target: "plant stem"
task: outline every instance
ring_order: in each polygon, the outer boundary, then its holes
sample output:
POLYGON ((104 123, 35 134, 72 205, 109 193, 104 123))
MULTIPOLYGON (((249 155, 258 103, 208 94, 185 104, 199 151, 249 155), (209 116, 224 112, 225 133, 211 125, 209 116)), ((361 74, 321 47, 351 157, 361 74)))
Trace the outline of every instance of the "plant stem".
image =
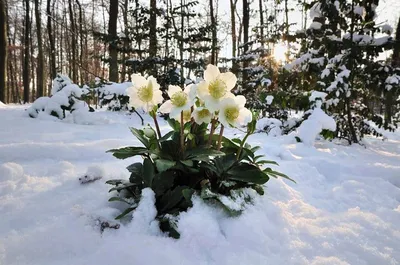
POLYGON ((182 110, 181 114, 181 118, 180 116, 181 121, 180 132, 180 142, 182 154, 184 151, 184 115, 182 110))
POLYGON ((218 142, 218 145, 217 150, 219 151, 221 149, 222 141, 223 134, 224 130, 224 126, 222 123, 221 126, 218 142))
POLYGON ((251 133, 247 133, 243 139, 240 146, 238 151, 237 153, 236 160, 239 160, 240 155, 242 151, 244 145, 246 141, 250 134, 251 133))
POLYGON ((154 122, 156 129, 158 137, 159 140, 161 138, 161 134, 158 122, 156 116, 155 112, 154 114, 153 112, 152 115, 151 115, 154 121, 154 122))
POLYGON ((207 146, 211 146, 212 138, 215 130, 216 118, 215 118, 211 121, 211 125, 209 137, 208 141, 207 146))

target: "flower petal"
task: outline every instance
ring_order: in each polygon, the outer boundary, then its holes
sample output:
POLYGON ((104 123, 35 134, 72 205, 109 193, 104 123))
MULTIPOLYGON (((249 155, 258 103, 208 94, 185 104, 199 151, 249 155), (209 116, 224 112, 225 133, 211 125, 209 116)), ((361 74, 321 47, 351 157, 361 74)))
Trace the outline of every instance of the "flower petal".
POLYGON ((221 78, 227 86, 227 90, 230 91, 235 87, 237 81, 237 77, 231 72, 228 72, 220 74, 219 78, 221 78))
POLYGON ((200 99, 204 100, 204 97, 207 95, 209 95, 209 91, 208 89, 209 83, 205 81, 200 82, 197 86, 197 93, 200 99))
POLYGON ((239 95, 235 97, 235 101, 239 106, 240 108, 244 108, 244 107, 246 103, 246 98, 244 96, 240 95, 239 95))
POLYGON ((142 75, 138 74, 132 74, 131 78, 133 85, 133 86, 138 88, 144 86, 145 86, 149 83, 148 82, 142 75))
POLYGON ((246 125, 250 122, 252 121, 252 114, 250 110, 246 108, 242 108, 239 113, 239 116, 237 120, 237 125, 241 126, 245 126, 246 125))
POLYGON ((182 90, 179 86, 169 85, 168 89, 168 93, 167 91, 169 97, 172 98, 173 95, 178 92, 182 92, 182 90))
POLYGON ((188 95, 190 100, 194 100, 195 96, 196 98, 197 90, 197 86, 192 84, 187 86, 186 85, 184 92, 188 95))
POLYGON ((163 113, 170 113, 173 107, 173 106, 170 100, 168 100, 162 104, 159 109, 160 112, 163 113))
POLYGON ((204 79, 209 82, 211 82, 217 78, 220 74, 218 67, 211 64, 209 64, 206 69, 204 73, 204 79))

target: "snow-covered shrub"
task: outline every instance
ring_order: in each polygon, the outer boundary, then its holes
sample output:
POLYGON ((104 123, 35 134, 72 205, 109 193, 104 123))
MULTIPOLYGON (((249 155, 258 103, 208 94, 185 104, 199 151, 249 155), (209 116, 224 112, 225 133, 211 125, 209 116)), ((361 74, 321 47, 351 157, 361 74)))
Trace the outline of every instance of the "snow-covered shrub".
POLYGON ((132 82, 116 83, 102 83, 97 79, 96 90, 98 95, 99 101, 100 106, 107 106, 107 109, 113 111, 129 110, 131 109, 128 104, 129 102, 129 97, 126 91, 128 88, 132 86, 132 82))
POLYGON ((309 98, 311 105, 311 109, 305 113, 305 119, 297 129, 298 133, 298 137, 304 144, 309 145, 313 145, 316 138, 323 130, 328 130, 332 132, 336 132, 336 123, 334 119, 326 114, 321 108, 324 102, 327 95, 326 93, 317 91, 313 91, 309 98))
POLYGON ((160 86, 154 77, 145 78, 139 75, 132 75, 133 85, 128 91, 130 106, 149 112, 154 121, 155 129, 149 126, 142 129, 131 128, 131 132, 144 146, 125 147, 108 151, 118 158, 124 159, 140 155, 144 161, 134 163, 127 167, 131 174, 129 180, 111 180, 106 183, 116 186, 109 191, 115 192, 110 201, 119 201, 128 204, 128 208, 116 218, 120 218, 140 207, 142 196, 149 188, 154 192, 154 202, 157 212, 154 214, 160 225, 161 230, 167 232, 173 237, 180 237, 176 227, 177 215, 192 206, 192 197, 197 196, 214 205, 220 206, 232 215, 240 214, 252 200, 255 195, 264 193, 262 184, 266 183, 270 177, 288 177, 263 165, 276 162, 262 160, 262 156, 255 156, 258 147, 252 147, 246 143, 248 136, 256 131, 256 121, 253 114, 245 107, 246 99, 242 96, 234 96, 230 92, 236 84, 236 76, 229 72, 221 74, 217 66, 209 65, 205 72, 205 80, 197 85, 188 85, 184 90, 177 86, 169 86, 168 93, 170 98, 158 108, 163 99, 160 86), (230 139, 223 136, 224 127, 243 127, 247 125, 247 134, 241 139, 230 139), (156 111, 168 114, 172 131, 162 136, 157 119, 156 111), (220 127, 219 133, 215 130, 220 127))
POLYGON ((75 84, 65 75, 58 74, 56 78, 53 80, 53 84, 51 92, 52 93, 51 97, 41 97, 35 100, 35 101, 27 110, 29 116, 33 118, 38 117, 39 113, 42 112, 60 119, 64 119, 66 116, 66 111, 72 112, 79 109, 90 111, 89 106, 82 100, 81 100, 83 96, 89 93, 89 91, 86 87, 82 88, 75 84))

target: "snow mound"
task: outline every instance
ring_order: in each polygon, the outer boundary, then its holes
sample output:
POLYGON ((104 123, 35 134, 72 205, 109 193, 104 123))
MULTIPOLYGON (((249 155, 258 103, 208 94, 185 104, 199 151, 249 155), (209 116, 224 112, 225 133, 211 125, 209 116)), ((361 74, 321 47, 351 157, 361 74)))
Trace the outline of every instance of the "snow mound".
POLYGON ((334 131, 336 130, 336 124, 334 119, 326 114, 326 113, 319 108, 315 108, 312 112, 308 119, 303 122, 298 129, 298 135, 302 142, 306 145, 312 146, 316 138, 323 129, 334 131))
POLYGON ((281 131, 282 124, 283 123, 279 120, 275 118, 263 118, 259 120, 258 120, 256 125, 256 129, 259 131, 266 131, 268 135, 275 136, 283 135, 282 134, 282 129, 281 131))
POLYGON ((0 108, 5 108, 6 106, 1 100, 0 103, 0 108))
POLYGON ((161 233, 158 222, 155 218, 157 214, 157 210, 155 207, 155 195, 153 191, 149 188, 142 189, 142 197, 137 208, 134 210, 132 215, 133 217, 132 223, 130 224, 130 228, 137 233, 144 234, 156 235, 160 235, 161 233))
POLYGON ((24 171, 22 166, 16 163, 9 162, 1 165, 0 166, 0 181, 9 180, 18 180, 22 178, 24 174, 24 171))

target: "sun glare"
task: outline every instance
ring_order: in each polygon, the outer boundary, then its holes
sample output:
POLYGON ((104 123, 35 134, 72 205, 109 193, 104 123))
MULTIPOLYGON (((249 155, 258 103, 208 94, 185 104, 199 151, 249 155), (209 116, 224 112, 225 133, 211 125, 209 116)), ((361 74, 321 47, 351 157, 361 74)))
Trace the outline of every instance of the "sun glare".
POLYGON ((279 43, 275 45, 273 49, 273 56, 277 62, 284 62, 286 60, 287 46, 283 43, 279 43))

